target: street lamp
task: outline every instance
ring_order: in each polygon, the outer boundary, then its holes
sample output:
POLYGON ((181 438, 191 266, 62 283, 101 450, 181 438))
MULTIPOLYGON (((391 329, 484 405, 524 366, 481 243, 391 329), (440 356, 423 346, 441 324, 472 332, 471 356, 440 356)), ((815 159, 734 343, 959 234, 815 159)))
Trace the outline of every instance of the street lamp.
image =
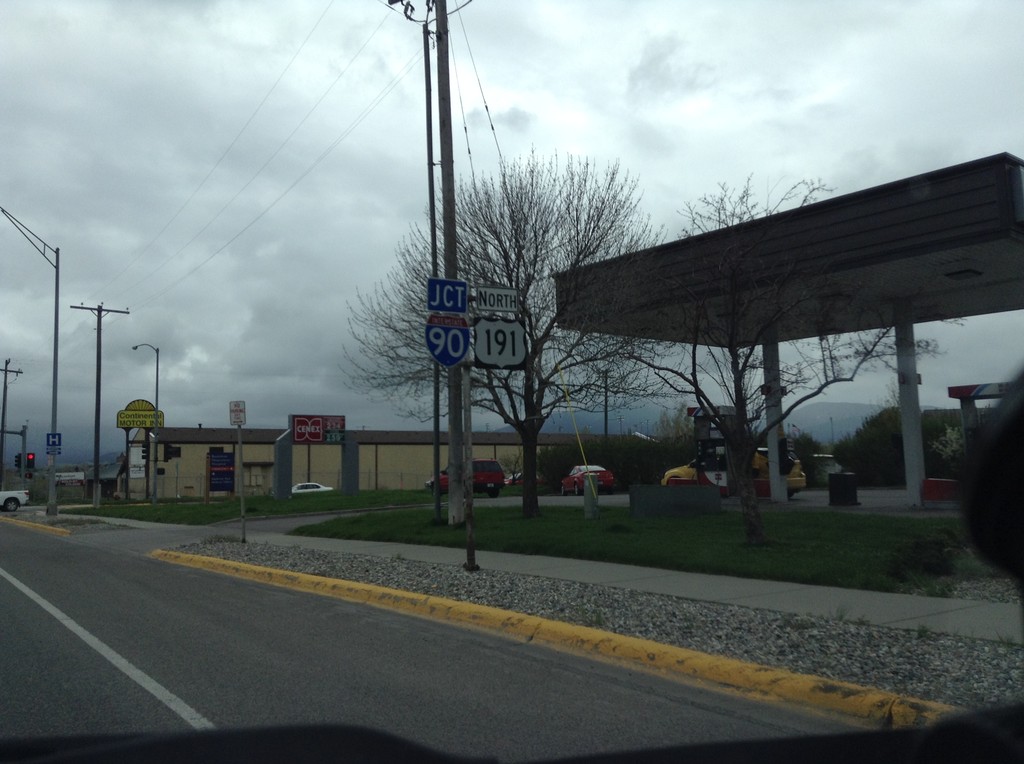
MULTIPOLYGON (((6 210, 0 207, 0 212, 12 223, 54 269, 55 274, 54 321, 52 366, 51 405, 51 419, 50 434, 59 441, 57 426, 59 325, 60 258, 60 249, 51 247, 6 210), (47 249, 53 253, 53 260, 47 254, 47 249)), ((58 515, 56 493, 56 455, 60 451, 52 452, 48 438, 47 452, 48 464, 48 497, 46 513, 49 517, 58 515)))
POLYGON ((159 431, 159 364, 160 352, 159 348, 147 343, 141 343, 132 347, 134 351, 141 347, 148 347, 155 351, 156 357, 156 370, 155 391, 154 414, 153 447, 152 490, 152 505, 155 506, 157 502, 157 489, 158 467, 159 460, 158 453, 159 431))

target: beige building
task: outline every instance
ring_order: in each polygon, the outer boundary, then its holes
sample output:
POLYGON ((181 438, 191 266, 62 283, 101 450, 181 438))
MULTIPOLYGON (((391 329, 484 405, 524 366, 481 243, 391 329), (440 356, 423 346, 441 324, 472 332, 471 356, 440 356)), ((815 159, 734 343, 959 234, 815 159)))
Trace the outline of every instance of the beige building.
MULTIPOLYGON (((233 463, 238 444, 238 428, 188 428, 166 427, 159 431, 157 494, 160 498, 205 496, 211 473, 210 460, 221 459, 233 463)), ((349 441, 357 443, 359 490, 394 489, 422 489, 432 473, 433 456, 432 433, 428 431, 350 430, 345 434, 349 441)), ((260 429, 242 427, 243 461, 240 483, 250 497, 272 493, 275 462, 275 441, 288 437, 286 428, 260 429)), ((342 446, 338 444, 292 444, 289 438, 286 443, 292 448, 292 472, 289 484, 316 482, 335 488, 341 487, 342 446)), ((475 458, 493 458, 500 462, 507 473, 520 470, 522 462, 522 451, 518 434, 506 432, 478 432, 473 434, 473 454, 475 458)), ((150 465, 146 477, 139 476, 128 479, 127 494, 137 498, 149 495, 150 465)), ((567 434, 541 435, 541 446, 575 442, 575 436, 567 434)), ((441 434, 440 460, 443 470, 447 463, 447 432, 441 434)), ((139 454, 145 431, 139 429, 132 440, 133 452, 139 454)), ((142 473, 137 460, 135 474, 142 473)))

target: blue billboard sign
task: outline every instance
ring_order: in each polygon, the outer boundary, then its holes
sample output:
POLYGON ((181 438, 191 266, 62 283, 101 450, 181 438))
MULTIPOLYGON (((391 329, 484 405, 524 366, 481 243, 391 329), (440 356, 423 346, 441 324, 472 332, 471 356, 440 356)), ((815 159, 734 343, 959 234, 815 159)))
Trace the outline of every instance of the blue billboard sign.
POLYGON ((231 453, 209 453, 208 457, 209 461, 209 492, 234 492, 234 473, 235 455, 231 453))

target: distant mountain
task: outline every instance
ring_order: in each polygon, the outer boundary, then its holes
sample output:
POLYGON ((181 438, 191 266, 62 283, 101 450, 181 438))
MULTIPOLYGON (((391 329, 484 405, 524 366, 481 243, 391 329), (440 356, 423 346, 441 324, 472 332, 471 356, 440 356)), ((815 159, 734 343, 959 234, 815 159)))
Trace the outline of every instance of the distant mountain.
POLYGON ((831 444, 855 433, 865 420, 880 411, 882 407, 878 404, 811 402, 796 409, 786 423, 788 431, 792 434, 808 434, 822 444, 831 444))
MULTIPOLYGON (((787 430, 792 434, 806 433, 822 444, 830 444, 856 432, 866 419, 878 412, 882 407, 877 404, 822 402, 809 402, 798 408, 786 422, 787 430)), ((652 435, 664 409, 659 406, 648 406, 624 411, 608 412, 608 432, 613 435, 626 434, 652 435)), ((604 413, 575 412, 575 424, 583 432, 602 434, 604 430, 604 413)), ((568 413, 563 412, 549 419, 544 428, 545 433, 573 432, 573 420, 568 413)))

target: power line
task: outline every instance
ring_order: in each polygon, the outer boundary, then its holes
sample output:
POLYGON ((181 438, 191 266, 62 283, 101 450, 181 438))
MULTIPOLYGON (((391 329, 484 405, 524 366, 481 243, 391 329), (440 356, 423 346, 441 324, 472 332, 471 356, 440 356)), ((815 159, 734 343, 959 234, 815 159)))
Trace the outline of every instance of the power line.
POLYGON ((460 12, 459 18, 471 63, 483 103, 485 111, 495 143, 499 159, 503 159, 495 128, 491 115, 488 102, 483 89, 482 82, 475 61, 468 37, 463 17, 460 12))
POLYGON ((304 171, 271 202, 258 213, 245 225, 202 261, 162 289, 150 295, 136 306, 137 310, 161 296, 202 268, 249 230, 298 185, 346 138, 359 126, 394 89, 419 61, 421 54, 417 51, 400 73, 383 89, 377 95, 349 125, 304 171))
MULTIPOLYGON (((171 260, 179 255, 199 238, 242 194, 283 150, 338 83, 350 69, 389 18, 386 14, 377 26, 358 49, 344 68, 314 103, 289 134, 269 156, 257 170, 235 193, 206 224, 183 245, 146 276, 140 279, 119 294, 131 291, 149 281, 152 275, 161 269, 171 260)), ((299 182, 296 181, 281 195, 219 248, 197 266, 153 296, 161 295, 206 264, 247 230, 265 214, 299 182)), ((306 176, 312 168, 300 175, 299 180, 306 176)), ((314 162, 313 167, 320 162, 324 154, 314 162)), ((337 145, 337 140, 327 152, 337 145)))
MULTIPOLYGON (((262 109, 305 47, 335 1, 330 0, 299 47, 232 140, 203 178, 179 208, 140 252, 105 284, 99 291, 105 291, 146 254, 170 226, 182 213, 217 170, 262 109)), ((165 262, 149 273, 152 274, 159 270, 165 262)))

